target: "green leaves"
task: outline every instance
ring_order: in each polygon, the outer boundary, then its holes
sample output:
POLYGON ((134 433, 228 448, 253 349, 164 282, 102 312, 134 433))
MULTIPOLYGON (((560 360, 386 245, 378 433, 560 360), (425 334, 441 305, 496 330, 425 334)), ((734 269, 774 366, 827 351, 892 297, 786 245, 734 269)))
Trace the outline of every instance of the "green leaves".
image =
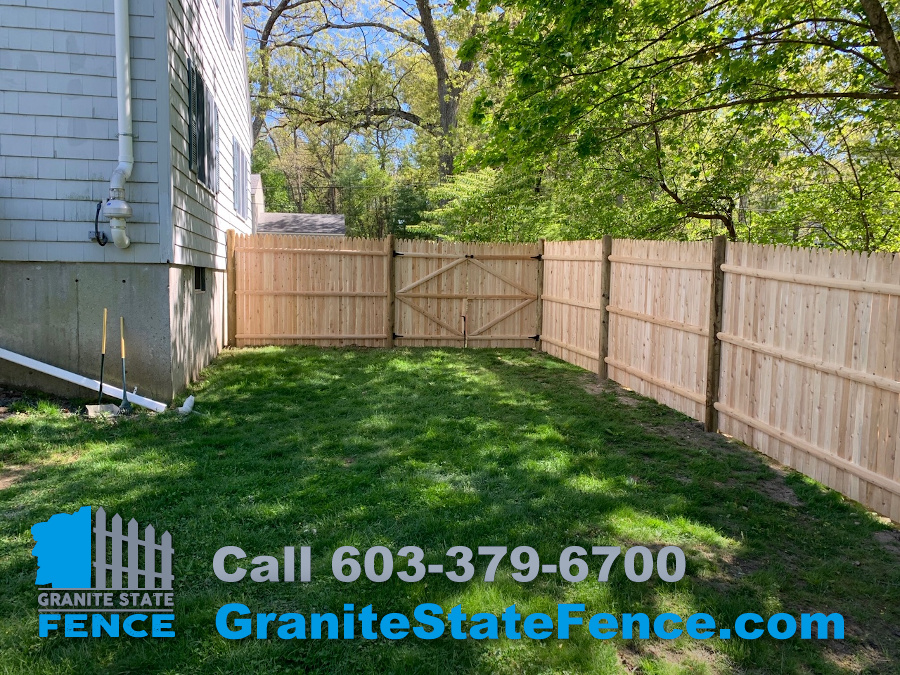
MULTIPOLYGON (((602 2, 508 0, 503 18, 491 24, 485 44, 491 74, 505 95, 477 98, 470 118, 490 135, 481 157, 486 163, 506 162, 504 174, 517 175, 523 166, 551 166, 563 156, 580 175, 547 169, 543 185, 574 202, 594 204, 593 225, 575 215, 576 231, 596 233, 630 222, 632 236, 709 236, 720 226, 733 237, 797 241, 797 228, 825 228, 825 213, 840 213, 843 225, 817 243, 858 247, 887 246, 892 236, 877 235, 876 217, 851 203, 860 199, 845 190, 822 198, 815 220, 805 216, 801 206, 787 208, 803 194, 818 200, 821 166, 839 156, 833 175, 846 174, 867 193, 880 186, 883 199, 893 188, 884 177, 898 175, 886 153, 862 152, 865 141, 896 130, 900 95, 886 85, 886 66, 860 7, 827 0, 810 7, 785 0, 609 0, 602 2), (833 132, 859 136, 857 150, 839 151, 845 145, 833 132), (781 211, 807 224, 785 229, 783 219, 774 216, 781 211), (841 209, 833 203, 835 194, 843 195, 841 209), (856 155, 856 172, 849 164, 856 155)), ((566 204, 545 192, 548 228, 565 229, 559 214, 569 211, 566 204)), ((884 5, 896 17, 896 2, 884 5)))

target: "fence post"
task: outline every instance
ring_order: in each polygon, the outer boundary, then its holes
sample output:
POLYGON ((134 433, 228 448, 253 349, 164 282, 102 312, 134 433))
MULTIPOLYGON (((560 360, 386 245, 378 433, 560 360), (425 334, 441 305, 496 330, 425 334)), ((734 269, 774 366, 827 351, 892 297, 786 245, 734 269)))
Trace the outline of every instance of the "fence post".
POLYGON ((386 239, 387 267, 387 280, 386 278, 387 291, 385 315, 386 322, 386 348, 394 348, 395 322, 395 243, 394 234, 389 234, 386 239))
POLYGON ((542 351, 542 342, 541 337, 543 334, 543 299, 544 273, 545 263, 543 259, 545 248, 545 238, 540 238, 538 244, 538 253, 537 257, 538 265, 537 288, 536 299, 536 323, 537 339, 535 343, 535 348, 538 352, 542 351))
POLYGON ((236 237, 235 229, 228 229, 227 234, 226 263, 226 283, 227 331, 226 344, 231 347, 236 347, 236 325, 237 321, 236 298, 236 255, 235 251, 236 237))
POLYGON ((598 358, 598 375, 601 380, 608 380, 608 366, 606 359, 609 353, 609 314, 608 310, 611 294, 611 263, 609 258, 612 253, 612 235, 603 235, 601 242, 601 290, 600 313, 600 328, 598 358))
POLYGON ((709 318, 708 329, 708 355, 705 412, 705 427, 706 431, 714 432, 718 430, 718 413, 714 407, 718 399, 721 359, 721 343, 718 337, 722 325, 723 305, 724 275, 721 266, 725 263, 726 249, 726 236, 720 235, 713 238, 712 255, 712 270, 710 290, 709 318))

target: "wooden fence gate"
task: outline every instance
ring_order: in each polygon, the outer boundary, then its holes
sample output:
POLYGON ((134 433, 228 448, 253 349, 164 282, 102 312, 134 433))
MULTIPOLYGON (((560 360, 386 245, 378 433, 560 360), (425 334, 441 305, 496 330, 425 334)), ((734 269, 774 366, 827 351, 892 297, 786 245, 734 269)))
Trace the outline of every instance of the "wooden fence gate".
POLYGON ((414 241, 398 241, 394 253, 395 324, 394 337, 397 344, 409 346, 506 347, 533 347, 539 334, 538 300, 540 296, 540 246, 536 244, 475 244, 474 243, 414 241))
POLYGON ((534 347, 540 331, 541 244, 478 244, 408 240, 372 240, 335 237, 284 235, 230 235, 228 261, 229 311, 229 343, 239 346, 298 344, 377 346, 534 347))

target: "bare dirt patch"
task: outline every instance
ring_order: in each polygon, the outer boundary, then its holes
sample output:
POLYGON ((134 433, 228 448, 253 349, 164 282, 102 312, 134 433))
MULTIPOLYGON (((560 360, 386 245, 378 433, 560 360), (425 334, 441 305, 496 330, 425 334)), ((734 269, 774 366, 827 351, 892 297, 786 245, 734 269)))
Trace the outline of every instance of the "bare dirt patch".
POLYGON ((691 419, 669 422, 663 425, 646 425, 645 428, 652 433, 671 439, 675 444, 684 447, 720 452, 736 452, 736 446, 722 435, 705 431, 702 423, 691 419))
POLYGON ((799 506, 802 505, 792 488, 785 483, 783 477, 779 476, 774 478, 758 482, 753 486, 757 490, 775 501, 793 506, 799 506))
POLYGON ((873 534, 874 538, 887 550, 900 558, 900 531, 894 530, 890 530, 886 531, 880 531, 873 534))
POLYGON ((704 646, 691 647, 679 646, 651 641, 635 641, 634 645, 627 645, 618 650, 619 660, 628 673, 646 673, 644 666, 646 662, 650 664, 662 662, 675 667, 681 672, 700 673, 727 671, 729 665, 726 657, 704 646))
POLYGON ((8 465, 0 470, 0 490, 7 489, 24 476, 36 469, 37 465, 8 465))
POLYGON ((599 382, 596 375, 588 375, 582 378, 581 383, 583 390, 592 395, 601 395, 607 393, 614 393, 620 403, 629 407, 637 407, 641 402, 638 398, 630 395, 631 391, 622 387, 611 380, 604 382, 599 382))

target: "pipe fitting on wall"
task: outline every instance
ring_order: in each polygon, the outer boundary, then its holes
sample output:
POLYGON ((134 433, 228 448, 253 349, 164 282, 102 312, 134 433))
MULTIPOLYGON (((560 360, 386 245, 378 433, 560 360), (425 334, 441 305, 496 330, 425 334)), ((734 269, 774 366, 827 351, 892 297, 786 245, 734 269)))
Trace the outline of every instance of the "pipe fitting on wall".
POLYGON ((127 219, 132 216, 132 209, 125 199, 125 185, 131 176, 134 164, 132 121, 132 106, 130 72, 130 43, 129 4, 128 0, 114 0, 115 40, 115 57, 117 96, 118 138, 118 163, 112 174, 110 181, 109 198, 103 210, 105 217, 109 219, 112 238, 116 246, 121 249, 129 248, 131 241, 127 234, 127 219))
POLYGON ((127 234, 127 230, 126 219, 130 218, 132 214, 132 209, 130 205, 123 200, 110 198, 104 206, 104 216, 110 220, 110 228, 112 240, 118 248, 123 249, 128 248, 131 242, 127 234))

